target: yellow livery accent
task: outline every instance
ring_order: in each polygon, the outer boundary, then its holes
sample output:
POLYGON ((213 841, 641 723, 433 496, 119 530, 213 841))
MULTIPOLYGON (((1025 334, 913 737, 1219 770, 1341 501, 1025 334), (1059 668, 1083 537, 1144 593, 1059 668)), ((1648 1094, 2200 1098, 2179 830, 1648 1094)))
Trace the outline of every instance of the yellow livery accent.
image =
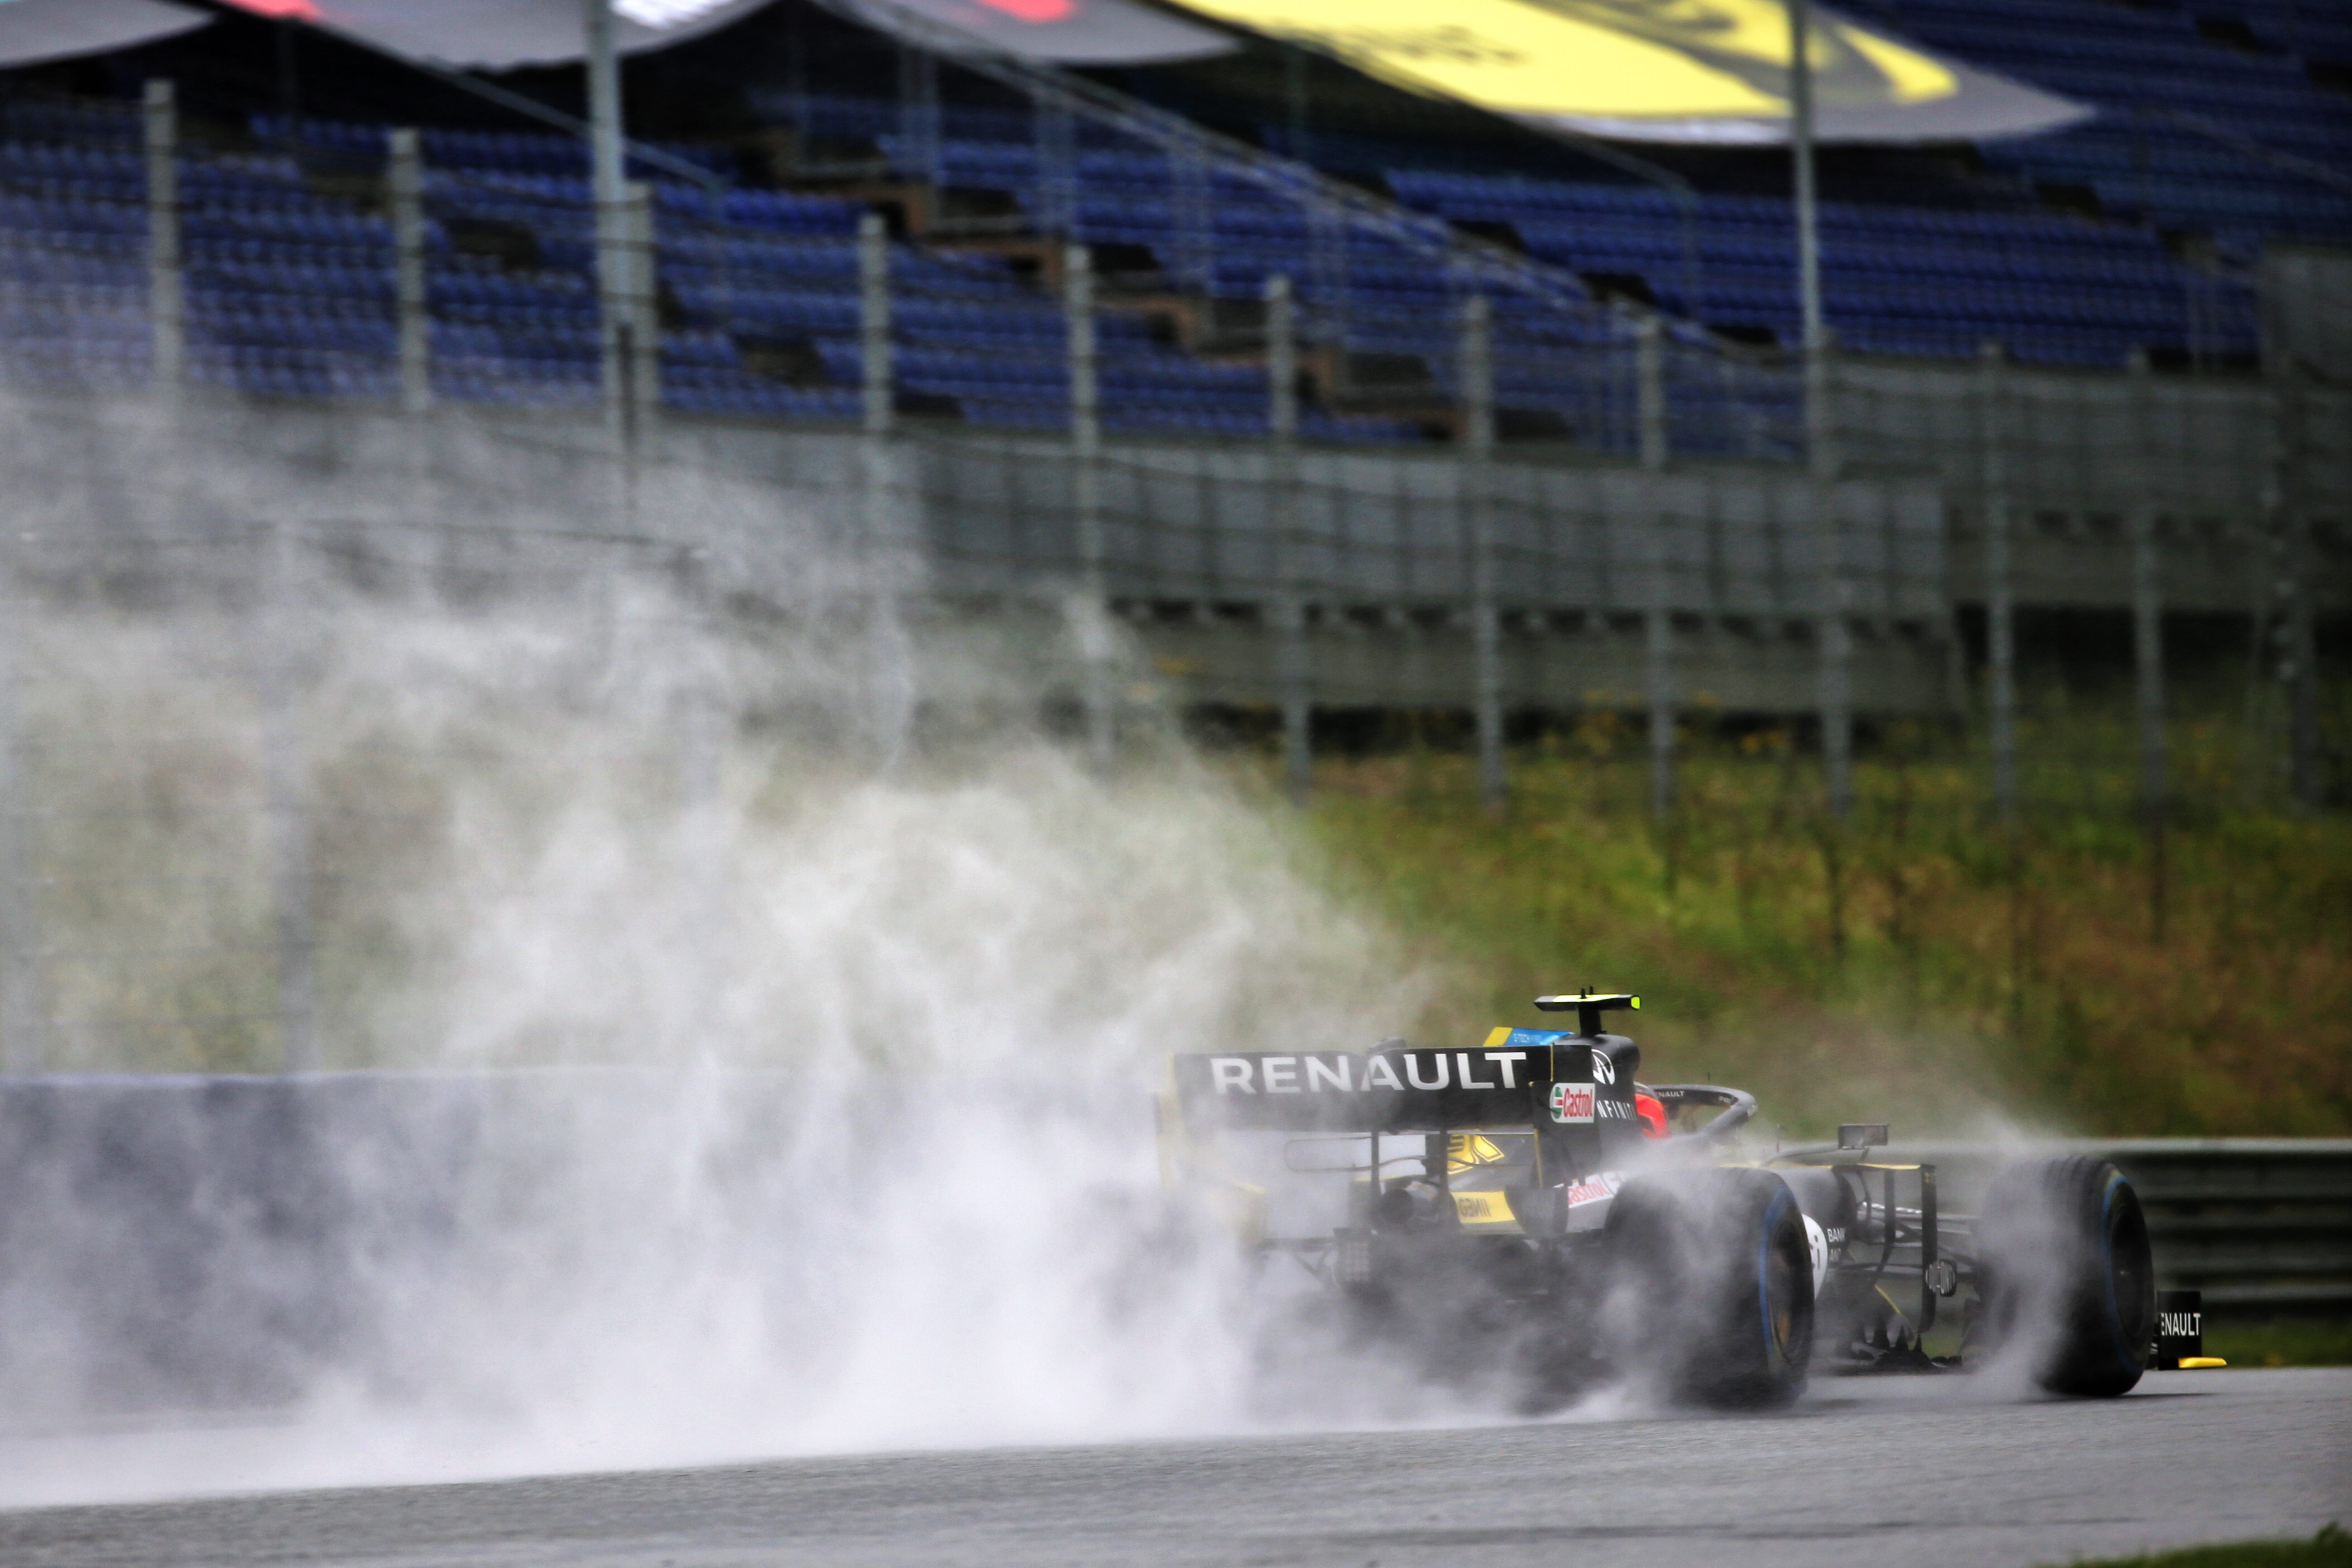
POLYGON ((1465 1225, 1516 1223, 1516 1217, 1511 1211, 1506 1194, 1499 1191, 1453 1193, 1458 1219, 1465 1225))
POLYGON ((2179 1370, 2192 1370, 2225 1368, 2228 1364, 2225 1359, 2215 1357, 2184 1357, 2178 1363, 2179 1370))
POLYGON ((1454 1133, 1448 1138, 1448 1168, 1450 1173, 1457 1173, 1478 1166, 1502 1163, 1508 1157, 1506 1150, 1484 1133, 1454 1133))

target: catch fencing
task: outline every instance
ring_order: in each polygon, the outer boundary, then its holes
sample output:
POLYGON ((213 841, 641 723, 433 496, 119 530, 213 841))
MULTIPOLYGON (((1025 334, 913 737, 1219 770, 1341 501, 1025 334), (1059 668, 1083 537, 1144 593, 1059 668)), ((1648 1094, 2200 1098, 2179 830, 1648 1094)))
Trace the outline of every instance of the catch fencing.
MULTIPOLYGON (((2000 815, 2034 804, 2018 756, 2034 698, 2019 666, 2017 616, 2040 607, 2127 609, 2142 815, 2159 813, 2180 787, 2164 768, 2169 620, 2201 612, 2245 617, 2252 743, 2287 759, 2284 793, 2308 807, 2329 794, 2316 621, 2347 596, 2347 400, 2291 364, 2268 379, 2053 372, 1990 358, 1974 369, 1830 353, 1813 365, 1721 342, 1468 243, 1447 251, 1442 227, 1163 125, 1107 121, 1075 100, 1053 112, 1093 123, 1085 154, 1199 162, 1210 202, 1268 201, 1269 235, 1306 224, 1316 262, 1249 302, 1193 290, 1217 258, 1156 281, 1099 274, 1092 248, 1055 243, 1051 225, 919 247, 891 239, 861 202, 924 200, 921 182, 809 195, 690 178, 696 149, 674 149, 600 208, 578 149, 486 133, 261 121, 241 140, 184 128, 166 82, 141 108, 17 100, 5 108, 5 374, 21 385, 193 402, 230 391, 267 405, 598 416, 618 465, 661 465, 709 423, 780 422, 840 433, 866 449, 824 464, 873 551, 919 542, 929 592, 963 604, 1084 602, 1130 623, 1179 702, 1263 709, 1278 720, 1295 790, 1307 789, 1318 711, 1442 710, 1473 714, 1486 794, 1500 798, 1511 722, 1603 707, 1642 712, 1654 755, 1653 808, 1669 809, 1679 727, 1723 712, 1804 721, 1820 740, 1831 808, 1849 805, 1856 725, 1897 714, 1980 714, 2000 815), (1958 618, 1983 606, 1983 689, 1968 692, 1958 618)), ((1118 679, 1084 682, 1091 732, 1116 732, 1118 679)))

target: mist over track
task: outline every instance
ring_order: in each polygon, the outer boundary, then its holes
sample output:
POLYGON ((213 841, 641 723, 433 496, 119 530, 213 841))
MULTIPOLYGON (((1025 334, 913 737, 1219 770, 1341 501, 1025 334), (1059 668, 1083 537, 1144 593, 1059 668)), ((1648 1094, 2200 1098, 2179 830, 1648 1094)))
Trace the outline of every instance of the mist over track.
MULTIPOLYGON (((1465 1428, 1346 1432, 1167 1443, 830 1457, 709 1468, 360 1489, 298 1491, 0 1512, 0 1559, 15 1567, 302 1564, 1446 1564, 1448 1568, 1574 1561, 1581 1568, 1792 1567, 1896 1557, 1954 1568, 2050 1563, 2217 1540, 2300 1534, 2352 1513, 2352 1369, 2152 1374, 2120 1402, 2000 1401, 1960 1378, 1826 1382, 1790 1414, 1748 1417, 1626 1417, 1465 1428)), ((8 1495, 41 1483, 26 1464, 65 1474, 136 1473, 158 1445, 235 1450, 236 1433, 0 1438, 8 1495)), ((313 1456, 313 1474, 332 1474, 332 1452, 313 1456)))

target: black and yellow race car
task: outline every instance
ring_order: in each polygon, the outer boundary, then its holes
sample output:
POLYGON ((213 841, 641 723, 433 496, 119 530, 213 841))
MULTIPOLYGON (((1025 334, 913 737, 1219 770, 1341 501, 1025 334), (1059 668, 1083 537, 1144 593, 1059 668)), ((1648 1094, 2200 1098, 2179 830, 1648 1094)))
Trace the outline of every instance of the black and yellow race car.
POLYGON ((2020 1162, 1994 1177, 1973 1215, 1942 1208, 1934 1163, 1883 1159, 1884 1125, 1842 1127, 1836 1145, 1754 1154, 1742 1140, 1758 1102, 1736 1088, 1641 1083, 1639 1046, 1602 1026, 1607 1014, 1640 1006, 1632 994, 1587 993, 1536 998, 1538 1011, 1575 1014, 1574 1028, 1496 1028, 1477 1047, 1428 1049, 1391 1039, 1370 1050, 1179 1055, 1161 1119, 1162 1164, 1171 1185, 1219 1216, 1259 1258, 1295 1259, 1358 1333, 1444 1361, 1512 1369, 1538 1405, 1630 1373, 1702 1403, 1756 1405, 1792 1400, 1812 1373, 1955 1369, 2004 1362, 2054 1393, 2114 1396, 2134 1387, 2147 1368, 2196 1355, 2193 1292, 2159 1301, 2147 1223, 2130 1182, 2103 1158, 2068 1154, 2020 1162))

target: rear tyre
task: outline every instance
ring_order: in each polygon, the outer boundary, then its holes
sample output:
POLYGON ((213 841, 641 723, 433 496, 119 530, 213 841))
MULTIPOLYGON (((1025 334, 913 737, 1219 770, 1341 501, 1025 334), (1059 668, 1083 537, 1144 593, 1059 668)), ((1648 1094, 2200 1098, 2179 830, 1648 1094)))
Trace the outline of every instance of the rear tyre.
POLYGON ((2076 1155, 2040 1160, 2003 1171, 1989 1189, 1976 1226, 1979 1286, 1985 1339, 1996 1360, 2019 1357, 2035 1384, 2051 1393, 2109 1398, 2132 1389, 2147 1365, 2156 1331, 2155 1274, 2147 1223, 2135 1190, 2112 1163, 2096 1156, 2076 1155))
POLYGON ((1614 1354, 1634 1367, 1654 1369, 1680 1397, 1720 1407, 1773 1406, 1791 1402, 1804 1388, 1813 1337, 1814 1298, 1810 1254, 1798 1203, 1778 1173, 1753 1168, 1723 1168, 1645 1176, 1630 1181, 1614 1200, 1606 1227, 1612 1286, 1608 1305, 1614 1354))

